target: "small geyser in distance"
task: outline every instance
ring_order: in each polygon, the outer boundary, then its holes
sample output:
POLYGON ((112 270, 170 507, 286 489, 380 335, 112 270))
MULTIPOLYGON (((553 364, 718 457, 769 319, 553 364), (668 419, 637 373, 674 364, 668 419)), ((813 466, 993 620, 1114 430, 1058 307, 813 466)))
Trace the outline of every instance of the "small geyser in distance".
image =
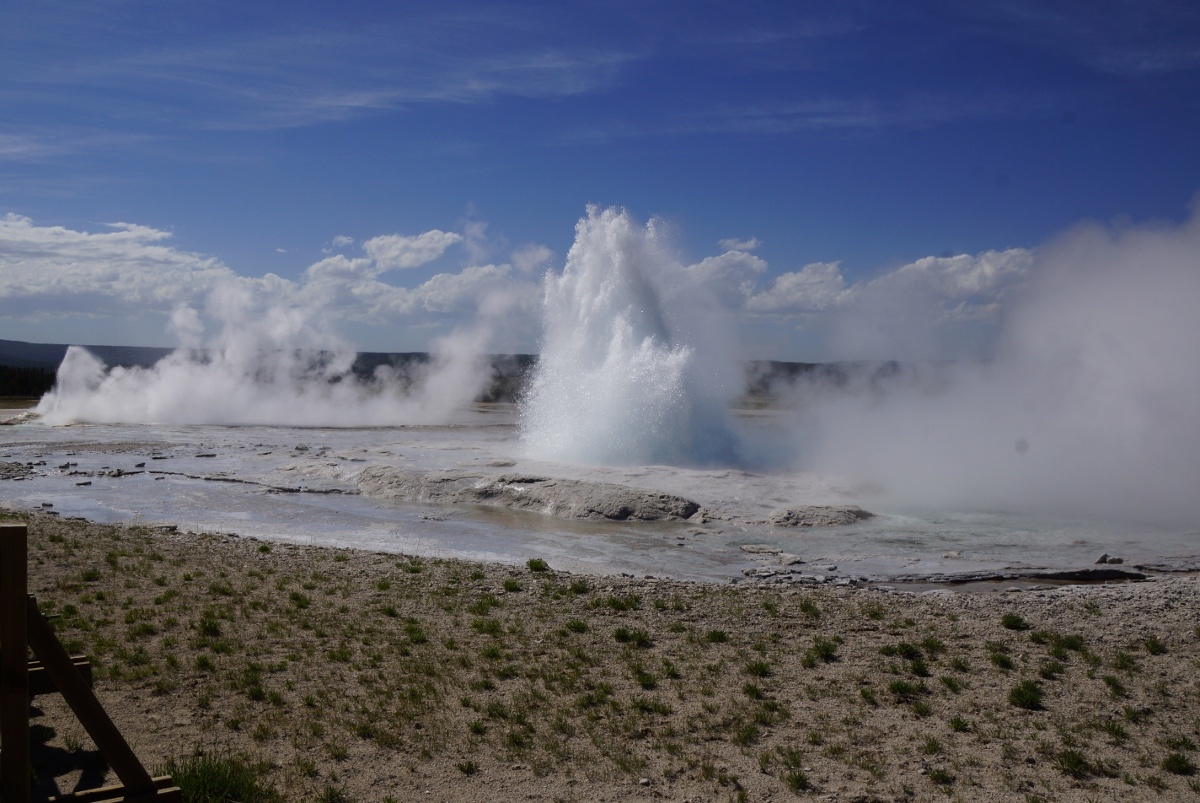
POLYGON ((548 273, 545 280, 544 331, 540 359, 521 411, 521 437, 530 456, 556 461, 618 465, 705 465, 737 463, 739 446, 731 425, 729 403, 741 390, 742 379, 731 353, 722 311, 706 297, 682 265, 671 257, 657 221, 639 227, 626 210, 590 208, 576 226, 576 237, 561 274, 548 273))

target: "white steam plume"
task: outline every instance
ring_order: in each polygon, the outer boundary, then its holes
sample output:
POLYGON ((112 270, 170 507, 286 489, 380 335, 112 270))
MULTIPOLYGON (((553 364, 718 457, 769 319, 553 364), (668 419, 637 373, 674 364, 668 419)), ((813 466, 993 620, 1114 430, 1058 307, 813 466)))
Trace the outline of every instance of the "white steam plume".
POLYGON ((385 365, 377 369, 371 381, 359 381, 350 371, 355 355, 324 322, 320 309, 276 304, 248 284, 232 281, 219 284, 209 296, 206 313, 220 324, 216 334, 206 339, 200 313, 183 305, 172 315, 172 328, 182 346, 151 367, 107 367, 83 348, 71 347, 60 365, 55 386, 39 403, 37 411, 49 425, 83 421, 105 423, 260 424, 315 426, 366 426, 441 422, 471 402, 492 378, 484 351, 494 319, 485 313, 473 327, 457 330, 431 344, 431 363, 406 373, 385 365))
POLYGON ((938 506, 987 507, 1171 522, 1200 520, 1200 416, 1196 412, 1200 380, 1200 214, 1182 224, 1106 229, 1096 225, 1080 226, 1035 252, 1027 285, 1020 289, 1003 317, 994 359, 982 364, 926 365, 846 394, 815 382, 798 386, 800 465, 813 470, 841 472, 877 485, 895 502, 938 506))

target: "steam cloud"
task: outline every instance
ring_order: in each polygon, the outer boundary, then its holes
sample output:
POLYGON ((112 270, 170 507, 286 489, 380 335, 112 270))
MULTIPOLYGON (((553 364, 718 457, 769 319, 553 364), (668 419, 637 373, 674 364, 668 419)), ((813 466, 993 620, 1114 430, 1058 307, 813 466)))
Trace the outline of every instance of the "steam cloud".
MULTIPOLYGON (((624 210, 589 208, 561 273, 548 273, 544 286, 544 336, 539 364, 521 411, 521 437, 528 454, 544 459, 595 464, 782 465, 850 478, 896 504, 977 509, 994 508, 1193 524, 1200 519, 1200 414, 1200 314, 1200 211, 1180 225, 1080 226, 1032 252, 989 252, 955 273, 957 297, 989 317, 988 345, 960 351, 992 354, 986 361, 920 362, 912 344, 934 343, 927 316, 913 310, 946 310, 945 295, 921 299, 924 263, 848 288, 834 265, 812 266, 755 294, 752 288, 766 265, 743 249, 686 269, 672 255, 658 223, 638 226, 624 210), (741 300, 743 313, 770 312, 785 301, 802 309, 809 286, 822 294, 817 309, 838 353, 891 343, 905 363, 887 376, 866 372, 846 385, 805 379, 791 387, 786 433, 767 446, 739 438, 728 408, 743 389, 732 313, 712 298, 715 287, 741 300), (978 303, 977 286, 1004 288, 978 303)), ((436 422, 473 399, 491 378, 483 357, 490 336, 513 312, 502 295, 485 302, 477 323, 433 344, 434 360, 418 377, 381 368, 370 383, 353 380, 350 350, 328 350, 337 336, 321 325, 321 310, 274 305, 235 280, 217 285, 205 311, 218 330, 208 337, 198 311, 179 308, 172 323, 184 346, 151 368, 107 369, 88 353, 72 348, 60 369, 57 386, 38 406, 45 421, 332 425, 377 425, 436 422)), ((529 265, 544 263, 547 253, 529 253, 529 265)), ((926 357, 955 353, 942 345, 926 357)))
MULTIPOLYGON (((1014 296, 1004 313, 993 360, 975 363, 910 365, 893 378, 865 383, 844 393, 816 383, 801 383, 793 390, 798 413, 794 442, 798 467, 847 475, 876 485, 894 501, 921 505, 1034 510, 1042 512, 1194 524, 1200 516, 1200 416, 1195 412, 1200 386, 1200 213, 1195 212, 1184 224, 1106 229, 1096 225, 1082 225, 1035 251, 1028 283, 1014 296)), ((870 328, 872 320, 843 320, 846 332, 870 328)))
POLYGON ((109 368, 84 349, 71 346, 59 368, 55 388, 42 399, 36 411, 51 425, 83 421, 105 423, 252 424, 315 426, 369 426, 440 422, 474 399, 492 378, 484 356, 495 312, 505 309, 502 297, 487 303, 478 323, 433 341, 431 362, 407 375, 387 365, 377 368, 371 382, 360 382, 350 371, 355 356, 323 322, 329 317, 312 308, 280 306, 247 285, 231 281, 219 284, 209 296, 206 312, 220 324, 217 333, 207 340, 199 312, 183 305, 172 316, 172 327, 183 345, 151 367, 109 368))

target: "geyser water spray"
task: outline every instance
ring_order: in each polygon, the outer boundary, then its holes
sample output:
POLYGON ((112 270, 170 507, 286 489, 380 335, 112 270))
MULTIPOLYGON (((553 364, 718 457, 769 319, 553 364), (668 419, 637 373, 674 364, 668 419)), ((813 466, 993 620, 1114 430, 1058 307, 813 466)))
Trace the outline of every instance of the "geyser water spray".
POLYGON ((625 210, 591 208, 576 226, 576 238, 561 274, 549 273, 545 279, 544 330, 540 359, 521 412, 521 435, 528 454, 541 459, 611 465, 658 464, 695 465, 734 463, 738 458, 738 443, 732 429, 727 406, 741 389, 728 338, 721 330, 722 313, 701 291, 684 267, 670 257, 655 220, 640 228, 625 210))

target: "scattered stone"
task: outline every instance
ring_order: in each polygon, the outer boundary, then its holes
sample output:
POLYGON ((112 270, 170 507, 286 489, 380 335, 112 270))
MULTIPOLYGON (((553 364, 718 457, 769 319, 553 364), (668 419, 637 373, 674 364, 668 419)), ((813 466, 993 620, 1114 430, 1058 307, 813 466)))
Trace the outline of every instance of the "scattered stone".
POLYGON ((949 551, 943 554, 943 559, 960 559, 962 554, 958 551, 949 551))
POLYGON ((78 482, 75 484, 78 486, 88 486, 92 485, 92 483, 89 479, 88 481, 84 481, 78 482))
POLYGON ((794 508, 789 508, 773 511, 768 518, 768 523, 782 527, 806 527, 829 526, 852 524, 860 520, 874 517, 875 515, 855 505, 813 505, 794 508))
POLYGON ((0 462, 0 480, 8 480, 23 479, 30 476, 34 473, 31 467, 19 462, 0 462))

